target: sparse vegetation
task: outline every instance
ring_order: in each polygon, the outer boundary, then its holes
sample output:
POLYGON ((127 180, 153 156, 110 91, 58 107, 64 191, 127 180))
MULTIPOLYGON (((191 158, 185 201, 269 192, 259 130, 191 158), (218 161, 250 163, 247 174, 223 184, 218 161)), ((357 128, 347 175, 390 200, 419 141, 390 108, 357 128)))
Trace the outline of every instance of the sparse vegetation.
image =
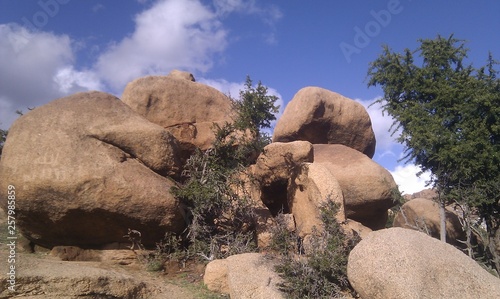
POLYGON ((273 243, 274 249, 280 250, 282 256, 280 264, 275 268, 284 281, 279 287, 291 298, 336 298, 341 297, 347 292, 353 292, 347 279, 347 262, 349 253, 359 240, 359 237, 348 238, 334 216, 338 213, 338 205, 330 200, 320 208, 324 230, 317 230, 312 233, 308 250, 303 255, 299 244, 293 241, 298 239, 294 232, 288 232, 283 222, 277 221, 277 226, 274 230, 273 243))
POLYGON ((236 114, 235 122, 222 125, 214 125, 215 141, 210 149, 206 151, 197 150, 187 161, 183 175, 187 178, 181 187, 174 190, 174 195, 186 205, 189 225, 183 237, 183 244, 185 249, 190 257, 196 256, 208 260, 226 257, 233 254, 256 251, 255 228, 255 218, 250 198, 244 186, 245 175, 245 168, 255 161, 262 148, 270 142, 269 136, 260 130, 270 127, 270 122, 275 119, 274 113, 279 109, 275 105, 276 97, 267 95, 267 88, 259 82, 256 88, 253 88, 251 79, 247 77, 244 90, 240 92, 240 99, 232 99, 236 114))

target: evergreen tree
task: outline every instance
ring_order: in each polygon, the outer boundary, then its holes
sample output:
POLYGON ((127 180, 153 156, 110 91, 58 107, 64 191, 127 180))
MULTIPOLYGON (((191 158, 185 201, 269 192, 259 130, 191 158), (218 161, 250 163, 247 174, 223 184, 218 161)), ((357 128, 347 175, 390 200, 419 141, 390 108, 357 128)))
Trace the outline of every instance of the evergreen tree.
POLYGON ((500 269, 500 254, 497 250, 500 240, 500 81, 497 77, 498 72, 494 68, 496 63, 490 54, 486 66, 476 70, 472 65, 465 65, 467 50, 464 42, 453 37, 445 38, 440 36, 432 40, 420 40, 420 46, 414 51, 405 48, 402 54, 393 52, 388 46, 384 46, 382 54, 371 64, 368 72, 369 86, 381 86, 385 95, 376 101, 383 106, 383 110, 393 117, 395 121, 391 129, 393 134, 399 132, 397 140, 405 146, 405 155, 404 160, 413 162, 421 167, 422 171, 430 171, 434 178, 432 182, 439 192, 442 211, 448 200, 453 199, 477 211, 486 223, 488 234, 486 241, 488 258, 496 269, 500 269))

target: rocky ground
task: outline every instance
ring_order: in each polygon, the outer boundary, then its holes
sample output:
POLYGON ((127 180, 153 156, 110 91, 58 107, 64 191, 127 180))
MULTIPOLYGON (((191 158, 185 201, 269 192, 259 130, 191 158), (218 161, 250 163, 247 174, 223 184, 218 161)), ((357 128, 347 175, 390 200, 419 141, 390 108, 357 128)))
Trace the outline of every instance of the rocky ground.
POLYGON ((208 291, 203 285, 204 264, 189 265, 185 268, 181 269, 175 265, 170 265, 168 271, 151 272, 147 270, 145 262, 138 259, 136 254, 130 250, 89 251, 85 254, 85 258, 92 261, 63 261, 64 254, 60 253, 56 256, 48 251, 40 251, 36 253, 30 253, 20 247, 23 242, 18 239, 15 258, 16 282, 15 292, 8 291, 9 251, 7 239, 7 229, 3 211, 0 211, 0 270, 2 274, 0 281, 1 285, 0 298, 128 298, 176 298, 181 299, 204 298, 226 298, 218 294, 208 291))

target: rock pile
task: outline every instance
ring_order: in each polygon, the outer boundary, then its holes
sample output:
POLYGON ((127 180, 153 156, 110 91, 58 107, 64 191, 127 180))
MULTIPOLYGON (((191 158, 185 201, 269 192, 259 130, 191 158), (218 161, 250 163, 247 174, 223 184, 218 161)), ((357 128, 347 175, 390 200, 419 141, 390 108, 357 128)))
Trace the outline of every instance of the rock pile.
MULTIPOLYGON (((17 120, 10 129, 0 163, 0 189, 7 190, 8 184, 16 187, 16 223, 25 237, 36 244, 51 248, 54 256, 70 260, 101 260, 105 255, 96 255, 90 248, 119 248, 129 228, 140 231, 140 242, 151 247, 168 232, 180 232, 187 226, 183 206, 169 191, 179 184, 184 160, 197 148, 204 150, 209 149, 214 139, 212 125, 233 121, 232 100, 210 87, 196 82, 190 73, 175 71, 167 76, 152 76, 138 79, 128 84, 121 100, 111 95, 100 92, 79 93, 53 101, 28 113, 17 120)), ((482 270, 474 262, 452 247, 420 233, 399 228, 384 230, 387 219, 387 210, 395 204, 392 197, 397 186, 389 172, 372 160, 376 143, 368 114, 362 105, 339 94, 317 87, 306 87, 296 94, 277 123, 272 144, 268 145, 249 169, 248 187, 255 205, 259 246, 264 247, 269 243, 270 226, 279 213, 284 213, 289 227, 305 241, 314 229, 323 229, 319 216, 320 207, 328 201, 336 202, 339 209, 336 221, 360 234, 364 239, 350 254, 348 267, 349 281, 363 298, 495 298, 500 293, 498 280, 482 270)), ((273 272, 273 262, 260 254, 244 254, 210 262, 205 273, 205 282, 210 289, 229 294, 234 298, 283 298, 277 287, 281 279, 273 272)), ((86 284, 104 296, 129 297, 158 291, 131 277, 86 268, 90 276, 85 278, 86 284), (94 275, 111 278, 103 282, 93 279, 94 275)), ((41 280, 49 285, 45 288, 30 282, 38 275, 35 270, 19 278, 27 287, 58 295, 68 286, 57 281, 73 283, 80 277, 75 269, 57 273, 60 265, 54 261, 55 272, 41 280)), ((404 227, 423 215, 418 209, 432 210, 433 214, 426 215, 425 226, 436 232, 435 207, 426 200, 414 199, 402 207, 406 215, 396 217, 396 224, 404 227)), ((73 289, 71 295, 86 296, 85 289, 73 289)), ((0 205, 5 211, 7 199, 4 192, 0 196, 0 205)), ((448 233, 453 239, 458 230, 452 222, 448 233)))
POLYGON ((298 92, 288 104, 282 116, 277 122, 273 138, 273 142, 288 142, 298 140, 303 140, 311 142, 313 144, 342 144, 357 150, 365 154, 371 158, 374 154, 376 142, 369 115, 364 107, 359 103, 334 92, 318 87, 305 87, 298 92))
MULTIPOLYGON (((17 187, 18 225, 29 240, 49 248, 60 245, 98 247, 122 241, 129 227, 142 232, 141 242, 146 245, 154 245, 166 231, 180 232, 186 225, 182 205, 169 193, 182 169, 182 162, 195 148, 208 149, 214 139, 212 124, 230 122, 233 113, 230 99, 215 89, 196 82, 191 74, 174 70, 170 75, 140 78, 128 84, 120 100, 111 95, 100 92, 80 93, 56 100, 34 110, 17 120, 10 130, 0 165, 0 187, 6 189, 8 183, 17 187)), ((300 235, 305 236, 315 227, 321 227, 318 207, 328 200, 336 201, 340 206, 339 222, 345 222, 347 217, 371 229, 383 228, 388 209, 392 204, 390 190, 396 186, 389 173, 370 159, 375 148, 375 140, 368 115, 360 104, 333 92, 315 87, 308 87, 299 91, 287 107, 277 125, 274 137, 275 143, 268 145, 251 169, 258 182, 254 192, 263 216, 263 225, 268 225, 279 212, 292 214, 300 235)), ((5 207, 6 201, 2 197, 1 204, 5 207)))

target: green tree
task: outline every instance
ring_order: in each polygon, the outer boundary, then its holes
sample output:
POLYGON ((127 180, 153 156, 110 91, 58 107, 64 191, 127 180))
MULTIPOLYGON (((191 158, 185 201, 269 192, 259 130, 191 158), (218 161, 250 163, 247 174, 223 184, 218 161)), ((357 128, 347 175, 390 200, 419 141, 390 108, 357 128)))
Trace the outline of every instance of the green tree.
POLYGON ((267 88, 260 83, 254 89, 251 79, 247 77, 245 89, 240 92, 240 99, 233 99, 236 115, 234 122, 221 125, 214 124, 215 140, 211 148, 206 151, 197 150, 187 161, 184 172, 187 178, 183 185, 174 190, 174 195, 182 201, 188 207, 189 225, 186 238, 189 244, 190 250, 207 258, 218 258, 255 249, 255 219, 251 202, 244 186, 244 176, 245 168, 254 161, 262 149, 270 140, 261 130, 270 126, 271 121, 275 119, 274 113, 279 109, 274 105, 278 97, 267 95, 267 88))
POLYGON ((243 130, 249 129, 253 133, 255 137, 260 137, 262 129, 269 128, 271 127, 271 122, 277 119, 275 115, 279 110, 279 106, 274 105, 278 98, 272 95, 268 95, 268 88, 259 81, 256 87, 253 87, 251 78, 247 75, 245 85, 245 89, 240 91, 239 98, 238 100, 232 100, 238 115, 234 124, 236 129, 243 130))
MULTIPOLYGON (((382 54, 371 64, 368 72, 369 86, 381 86, 385 95, 376 101, 383 106, 383 110, 395 119, 392 129, 392 134, 399 133, 397 140, 405 146, 405 161, 412 161, 421 167, 422 171, 430 171, 433 175, 433 185, 438 191, 441 209, 451 198, 476 210, 486 223, 488 234, 486 242, 489 248, 487 255, 495 268, 500 269, 499 253, 495 248, 500 236, 500 201, 500 83, 492 56, 488 56, 487 65, 478 69, 470 65, 464 65, 467 54, 464 41, 452 37, 446 38, 439 36, 435 39, 420 40, 420 46, 414 51, 406 49, 401 53, 395 53, 388 46, 384 46, 382 54)), ((441 225, 442 232, 445 227, 441 225)))

